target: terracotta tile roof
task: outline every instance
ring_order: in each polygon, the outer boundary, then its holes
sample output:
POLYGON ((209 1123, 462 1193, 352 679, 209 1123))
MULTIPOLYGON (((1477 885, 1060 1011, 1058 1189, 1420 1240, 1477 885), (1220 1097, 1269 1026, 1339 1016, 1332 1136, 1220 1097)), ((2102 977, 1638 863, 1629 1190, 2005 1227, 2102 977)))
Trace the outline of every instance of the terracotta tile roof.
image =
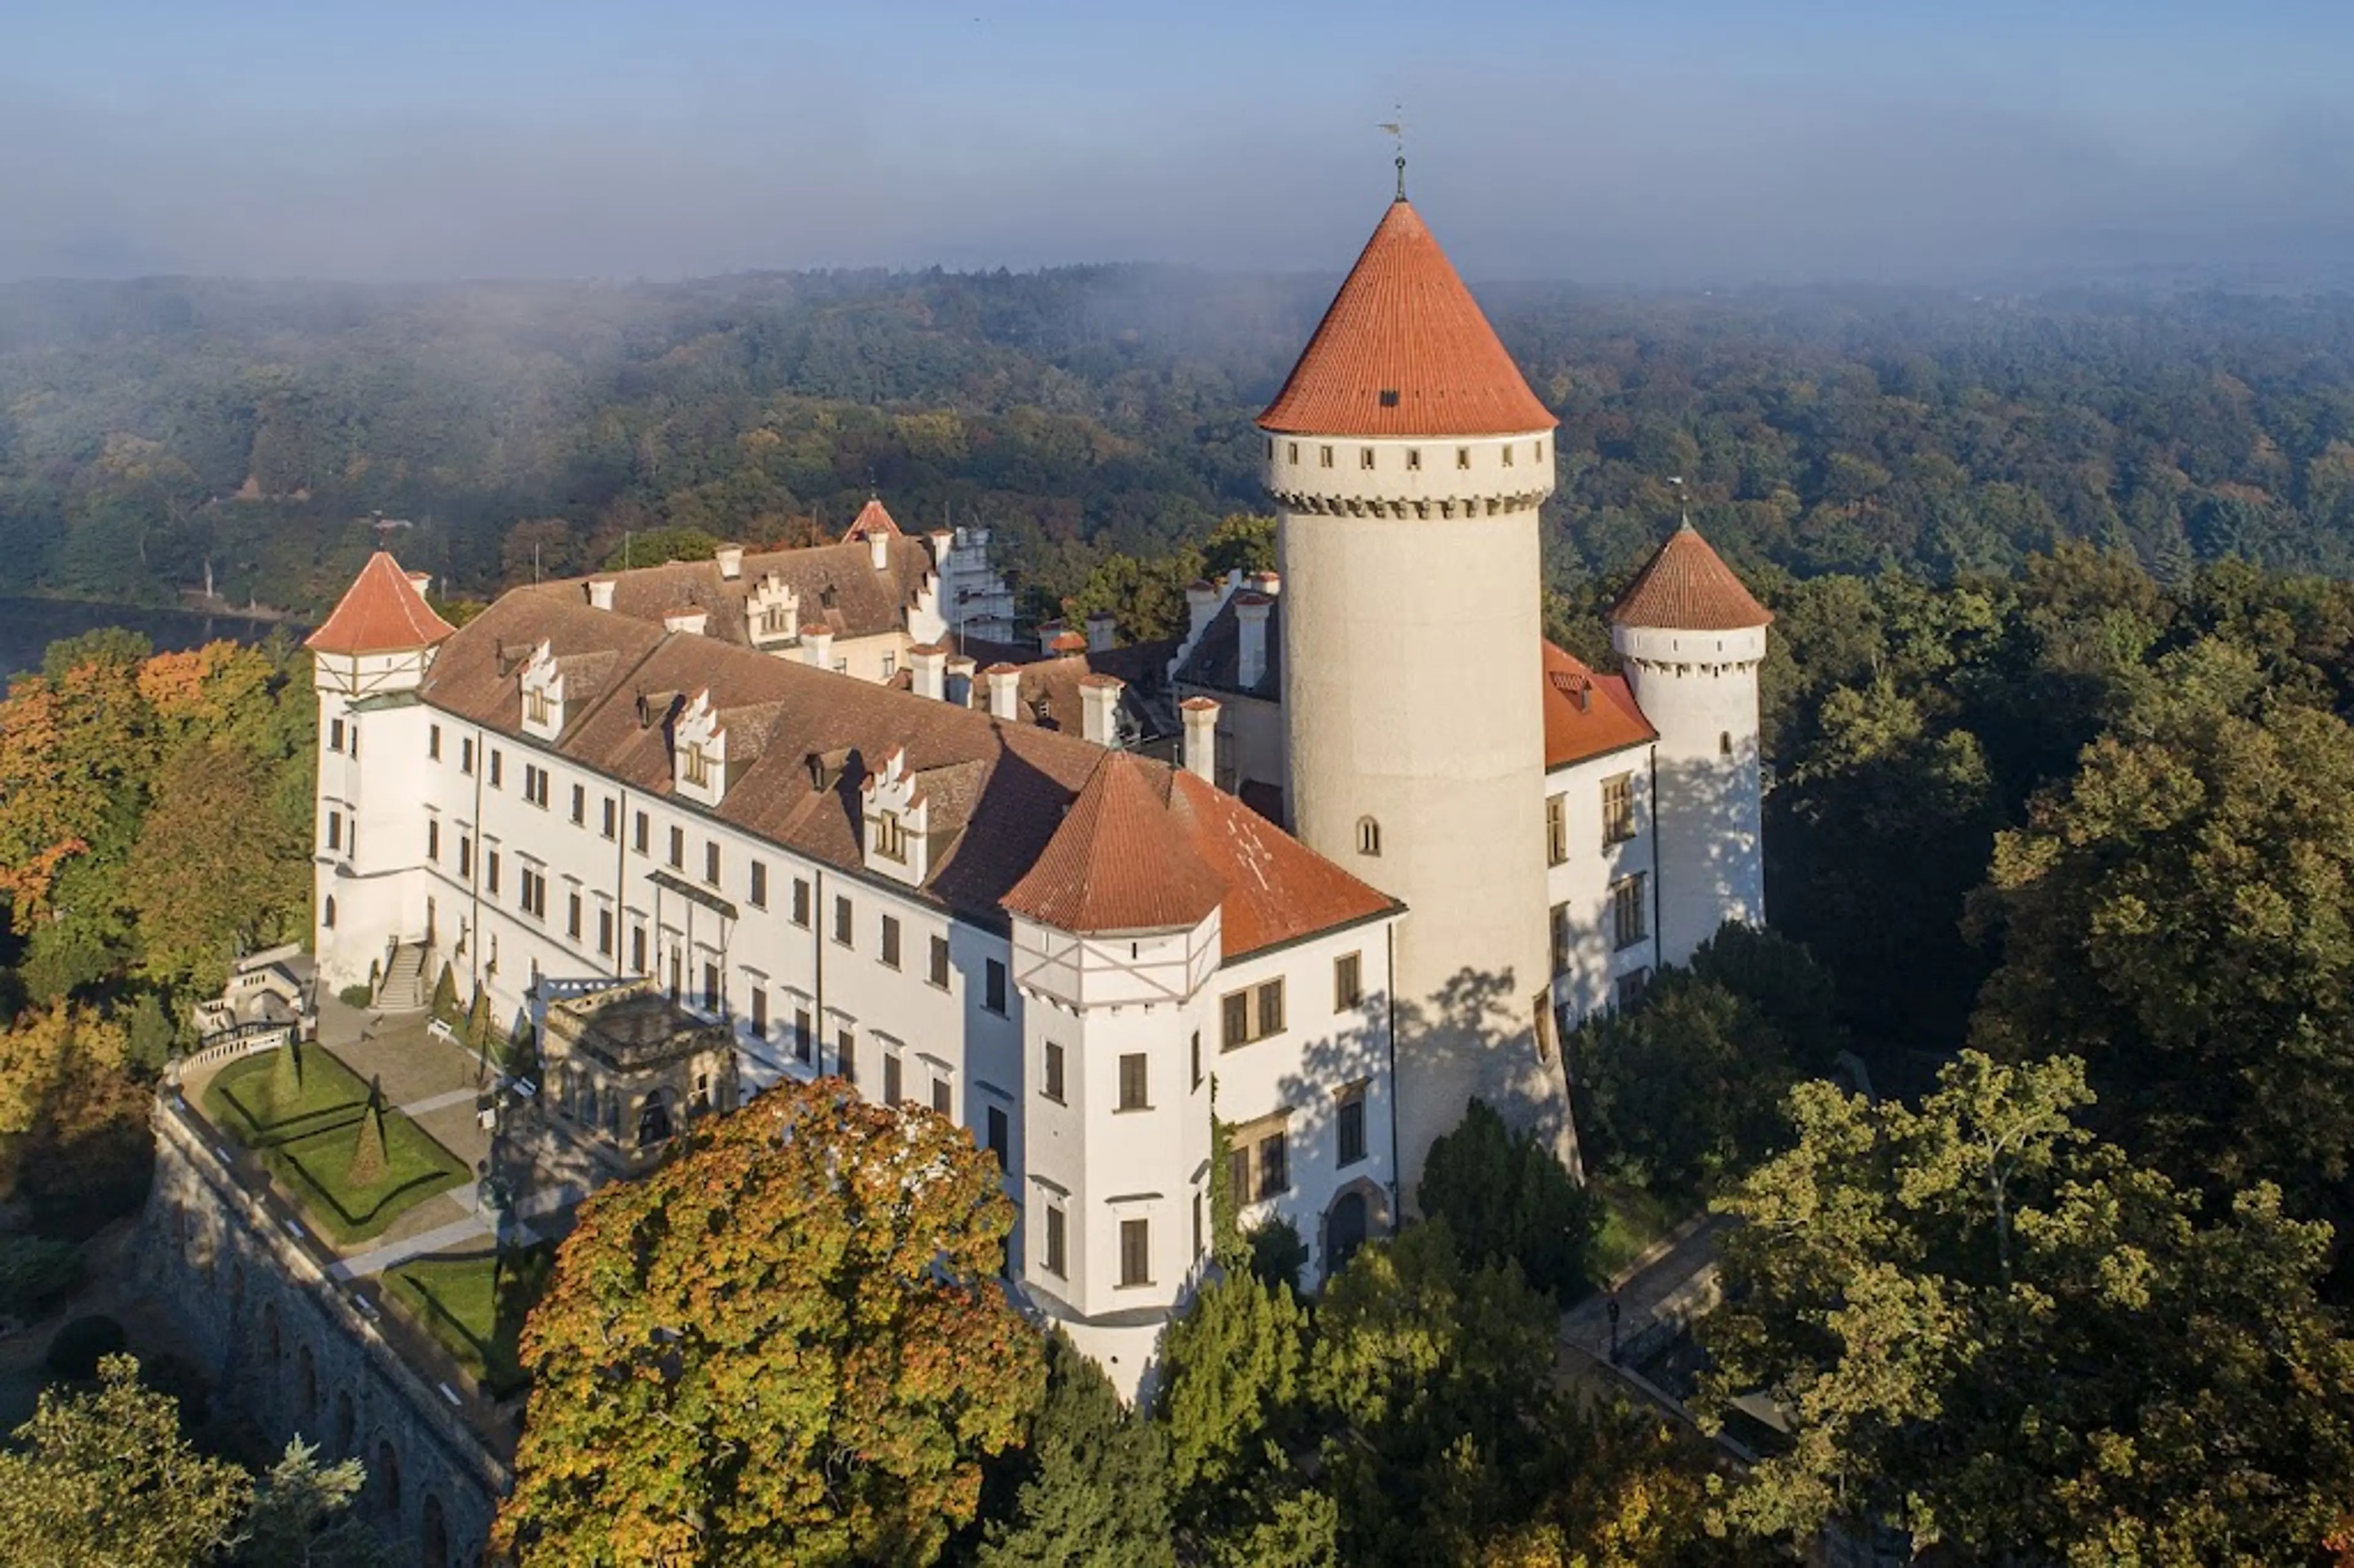
POLYGON ((877 498, 870 498, 858 514, 843 535, 843 542, 862 541, 875 533, 893 538, 905 537, 902 531, 877 498))
MULTIPOLYGON (((883 570, 874 568, 867 545, 854 542, 745 554, 737 579, 724 578, 716 561, 681 561, 596 575, 593 580, 612 582, 614 612, 659 624, 668 616, 698 609, 707 614, 704 634, 721 641, 750 645, 748 600, 771 575, 798 596, 800 626, 807 632, 826 631, 838 638, 859 638, 905 630, 907 614, 935 566, 927 540, 894 537, 883 570)), ((588 577, 553 581, 511 591, 585 600, 588 577)))
POLYGON ((346 656, 432 647, 455 630, 427 605, 421 594, 390 554, 380 551, 374 554, 323 624, 306 640, 305 646, 315 652, 346 656))
POLYGON ((1257 420, 1265 430, 1350 437, 1459 437, 1500 435, 1551 429, 1559 422, 1533 393, 1418 214, 1401 197, 1384 216, 1279 394, 1257 420))
POLYGON ((1774 619, 1688 521, 1677 530, 1638 574, 1612 611, 1611 620, 1620 625, 1692 630, 1724 630, 1768 626, 1774 619))
POLYGON ((1126 752, 1107 752, 1037 862, 1002 900, 1008 910, 1060 929, 1083 934, 1164 930, 1193 927, 1221 905, 1225 892, 1223 882, 1204 862, 1168 805, 1165 778, 1158 789, 1144 761, 1126 752))
MULTIPOLYGON (((1206 897, 1224 904, 1227 958, 1394 907, 1392 902, 1208 786, 1162 762, 1083 741, 1075 707, 1066 732, 951 705, 588 607, 583 599, 525 588, 509 593, 442 644, 419 694, 429 705, 522 741, 518 652, 546 642, 567 676, 566 724, 554 747, 578 765, 653 797, 672 795, 671 726, 693 694, 706 690, 728 733, 728 787, 716 815, 753 835, 845 870, 864 865, 861 785, 895 748, 931 806, 930 871, 920 894, 970 918, 999 924, 1017 886, 1031 884, 1030 897, 1076 900, 1076 918, 1138 917, 1120 882, 1093 890, 1087 872, 1100 857, 1066 844, 1044 873, 1041 863, 1076 817, 1076 803, 1109 762, 1099 793, 1110 795, 1119 876, 1151 887, 1160 909, 1180 913, 1206 897), (822 781, 811 758, 837 758, 839 773, 822 781), (1162 822, 1138 820, 1140 792, 1162 822)), ((1069 673, 1074 694, 1087 659, 1047 662, 1069 673)))
POLYGON ((1623 676, 1596 674, 1585 663, 1548 641, 1543 647, 1544 686, 1543 703, 1546 768, 1550 770, 1658 738, 1656 730, 1641 714, 1623 676))

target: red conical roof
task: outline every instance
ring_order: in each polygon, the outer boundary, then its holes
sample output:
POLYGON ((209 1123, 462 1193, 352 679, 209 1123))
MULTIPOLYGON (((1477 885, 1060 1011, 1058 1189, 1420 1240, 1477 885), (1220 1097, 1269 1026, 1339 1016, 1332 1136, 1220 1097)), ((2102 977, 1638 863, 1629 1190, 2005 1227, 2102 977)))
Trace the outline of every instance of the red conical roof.
POLYGON ((1190 927, 1220 906, 1225 895, 1224 882, 1200 856, 1141 763, 1130 754, 1113 750, 1098 764, 1035 863, 1002 900, 1006 910, 1078 935, 1190 927))
POLYGON ((1678 529, 1639 573, 1612 611, 1612 621, 1619 625, 1687 630, 1721 630, 1764 627, 1774 619, 1688 521, 1678 529))
POLYGON ((1351 437, 1471 437, 1505 435, 1553 429, 1559 421, 1534 395, 1475 301, 1412 206, 1401 197, 1385 213, 1283 387, 1257 422, 1269 431, 1351 437))
POLYGON ((875 534, 895 538, 902 536, 902 532, 878 498, 870 498, 858 514, 843 535, 844 542, 856 542, 875 534))
POLYGON ((434 646, 455 630, 427 605, 420 592, 389 553, 379 551, 374 554, 330 616, 306 641, 305 646, 316 652, 352 655, 413 650, 434 646))

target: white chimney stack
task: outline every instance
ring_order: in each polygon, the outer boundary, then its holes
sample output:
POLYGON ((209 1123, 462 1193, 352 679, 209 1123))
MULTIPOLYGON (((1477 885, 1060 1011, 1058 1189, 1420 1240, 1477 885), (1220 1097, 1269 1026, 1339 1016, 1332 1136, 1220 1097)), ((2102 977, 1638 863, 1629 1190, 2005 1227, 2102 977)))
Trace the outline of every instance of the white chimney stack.
POLYGON ((807 662, 814 667, 829 670, 832 668, 832 633, 829 627, 804 628, 801 640, 807 662))
POLYGON ((969 708, 972 706, 973 690, 977 662, 968 656, 955 655, 947 662, 945 700, 954 705, 969 708))
POLYGON ((740 545, 730 544, 718 546, 715 555, 722 580, 736 580, 741 577, 744 549, 740 545))
POLYGON ((928 535, 934 559, 934 570, 944 577, 948 569, 949 557, 955 537, 952 532, 945 530, 932 532, 928 535))
POLYGON ((1055 652, 1057 640, 1062 636, 1066 629, 1066 623, 1058 619, 1039 623, 1037 630, 1041 652, 1051 653, 1055 652))
POLYGON ((1186 588, 1186 599, 1189 615, 1189 641, 1197 641, 1204 629, 1214 617, 1221 602, 1220 590, 1216 585, 1205 579, 1198 579, 1186 588))
POLYGON ((1001 721, 1014 722, 1018 718, 1020 671, 1015 665, 1001 662, 991 666, 983 673, 987 684, 989 712, 1001 721))
POLYGON ((947 688, 946 676, 949 656, 946 647, 935 644, 918 644, 909 650, 912 691, 919 696, 937 701, 945 699, 947 688))
POLYGON ((587 586, 588 600, 593 609, 610 611, 613 608, 615 580, 611 578, 589 579, 587 586))
POLYGON ((1239 644, 1236 685, 1246 691, 1256 688, 1266 676, 1267 668, 1267 626, 1273 601, 1261 592, 1249 591, 1236 597, 1239 644))
POLYGON ((432 580, 431 574, 414 571, 405 573, 408 581, 420 597, 429 596, 432 580))
POLYGON ((1101 652, 1112 650, 1118 618, 1110 610, 1097 610, 1089 613, 1086 619, 1086 633, 1088 652, 1101 652))
POLYGON ((1117 677, 1103 673, 1091 673, 1081 678, 1079 683, 1083 710, 1083 736, 1087 741, 1105 747, 1116 746, 1116 715, 1125 683, 1117 677))
POLYGON ((1280 573, 1271 568, 1253 575, 1249 586, 1267 596, 1273 597, 1279 595, 1281 585, 1280 573))
POLYGON ((890 538, 879 529, 868 532, 866 537, 872 567, 876 571, 885 570, 889 563, 890 538))
POLYGON ((1215 730, 1221 705, 1212 697, 1194 696, 1180 704, 1183 726, 1183 765, 1188 771, 1214 786, 1216 781, 1215 768, 1215 730))

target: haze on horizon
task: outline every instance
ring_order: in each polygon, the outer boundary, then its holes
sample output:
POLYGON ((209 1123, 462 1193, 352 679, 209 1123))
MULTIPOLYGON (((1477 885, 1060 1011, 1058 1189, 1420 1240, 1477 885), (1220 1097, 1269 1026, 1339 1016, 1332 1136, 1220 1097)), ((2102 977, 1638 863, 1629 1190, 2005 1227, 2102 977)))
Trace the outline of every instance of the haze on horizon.
POLYGON ((2320 0, 2054 0, 1888 5, 1865 0, 1251 5, 759 4, 756 0, 292 5, 263 0, 41 0, 10 20, 0 60, 0 278, 181 274, 399 281, 477 277, 673 278, 755 269, 849 265, 987 267, 1147 260, 1238 270, 1339 269, 1370 227, 1390 185, 1389 145, 1374 126, 1405 104, 1413 194, 1471 277, 1684 284, 1835 280, 1960 282, 2003 275, 2180 269, 2288 279, 2354 275, 2354 108, 2341 84, 2354 8, 2320 0))

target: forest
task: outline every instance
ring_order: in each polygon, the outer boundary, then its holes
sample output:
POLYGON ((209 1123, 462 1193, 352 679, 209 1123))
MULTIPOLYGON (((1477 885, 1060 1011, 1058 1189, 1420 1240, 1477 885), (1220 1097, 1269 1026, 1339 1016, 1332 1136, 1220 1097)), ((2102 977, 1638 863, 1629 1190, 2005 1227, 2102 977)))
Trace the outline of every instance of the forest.
MULTIPOLYGON (((1159 558, 1259 501, 1252 418, 1311 329, 1332 280, 1093 266, 1029 273, 758 273, 671 284, 529 283, 396 287, 164 280, 0 284, 0 592, 164 603, 210 577, 225 599, 321 610, 379 536, 462 596, 595 566, 633 534, 685 529, 760 542, 841 525, 875 492, 910 524, 983 522, 998 528, 1033 609, 1045 613, 1110 557, 1159 558)), ((1549 571, 1563 590, 1638 561, 1681 507, 1738 564, 1810 576, 1901 569, 1931 580, 2010 569, 2070 540, 2128 554, 2165 582, 2216 559, 2328 573, 2354 567, 2354 300, 2090 291, 2020 299, 1861 288, 1644 294, 1517 283, 1481 291, 1500 334, 1562 424, 1561 490, 1546 510, 1549 571)))

